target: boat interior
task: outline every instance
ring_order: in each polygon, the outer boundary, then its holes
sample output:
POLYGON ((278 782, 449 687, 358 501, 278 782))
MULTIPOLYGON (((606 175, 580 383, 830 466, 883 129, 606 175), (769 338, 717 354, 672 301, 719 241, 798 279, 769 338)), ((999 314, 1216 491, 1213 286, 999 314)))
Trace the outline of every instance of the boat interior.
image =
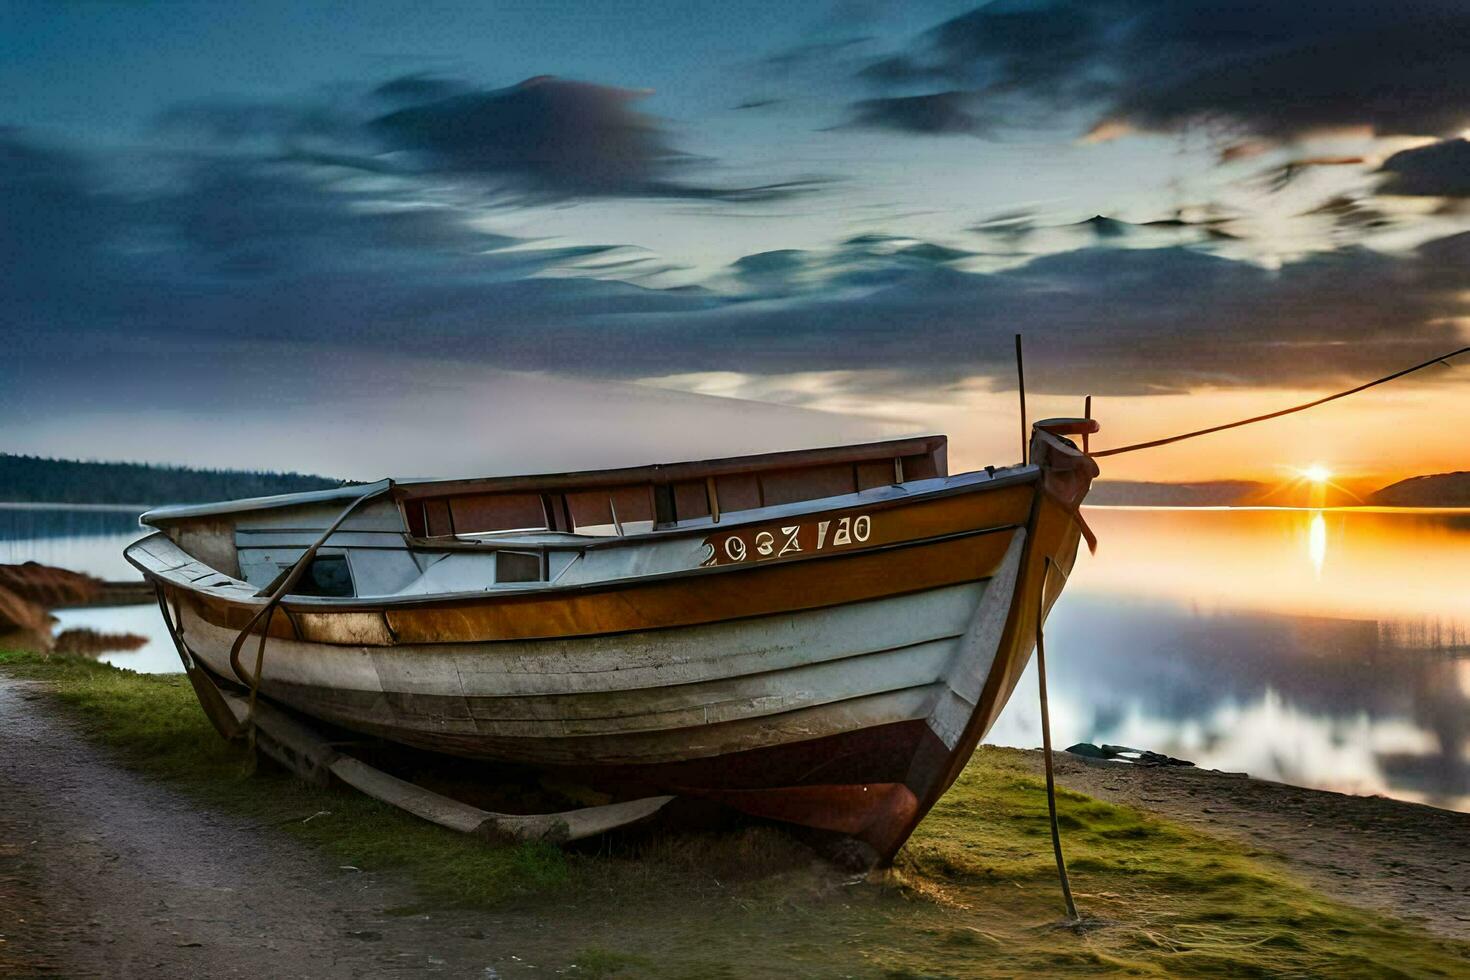
POLYGON ((214 574, 234 594, 264 595, 348 505, 377 486, 384 492, 356 510, 318 551, 290 595, 292 601, 406 598, 496 590, 578 585, 698 567, 707 549, 700 535, 676 533, 809 510, 812 500, 837 506, 889 499, 995 477, 995 469, 948 478, 945 436, 927 436, 859 445, 576 473, 455 480, 401 481, 214 504, 162 508, 144 514, 141 521, 162 531, 169 541, 149 544, 150 567, 189 561, 214 574))

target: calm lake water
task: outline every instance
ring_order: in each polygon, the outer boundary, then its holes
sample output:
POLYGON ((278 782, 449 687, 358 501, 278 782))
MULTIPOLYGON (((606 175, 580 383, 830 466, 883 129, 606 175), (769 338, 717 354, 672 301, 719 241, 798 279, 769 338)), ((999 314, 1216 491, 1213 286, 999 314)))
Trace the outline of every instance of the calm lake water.
MULTIPOLYGON (((1085 516, 1101 540, 1098 556, 1082 555, 1047 630, 1054 737, 1060 747, 1078 741, 1123 744, 1191 759, 1199 764, 1290 783, 1356 793, 1377 793, 1470 811, 1470 511, 1088 508, 1085 516)), ((116 580, 135 575, 119 553, 139 533, 135 512, 0 507, 0 562, 40 561, 116 580)), ((177 671, 180 663, 152 605, 60 611, 61 628, 83 625, 150 636, 141 650, 104 655, 106 661, 140 671, 177 671)), ((1041 743, 1033 668, 1019 688, 988 740, 1029 747, 1041 743)))

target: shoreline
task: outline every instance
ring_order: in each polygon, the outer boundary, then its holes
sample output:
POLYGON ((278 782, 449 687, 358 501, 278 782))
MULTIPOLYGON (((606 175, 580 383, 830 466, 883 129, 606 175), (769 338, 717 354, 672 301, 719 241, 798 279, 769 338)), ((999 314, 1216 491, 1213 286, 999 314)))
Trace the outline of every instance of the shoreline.
POLYGON ((347 977, 378 972, 533 977, 559 971, 585 977, 989 976, 1134 973, 1456 975, 1470 967, 1464 910, 1470 817, 1416 805, 1297 789, 1208 771, 1097 765, 1060 755, 1058 805, 1073 887, 1089 929, 1058 929, 1059 901, 1036 750, 982 748, 888 870, 853 879, 774 825, 741 823, 691 828, 660 822, 583 846, 497 845, 430 825, 342 788, 315 789, 267 767, 251 775, 245 750, 214 735, 183 678, 134 674, 77 658, 0 655, 0 907, 17 908, 25 922, 4 928, 0 965, 81 975, 135 968, 161 978, 216 975, 251 957, 252 969, 347 977))
MULTIPOLYGON (((1273 853, 1317 888, 1340 900, 1420 923, 1440 934, 1470 941, 1470 814, 1382 796, 1361 796, 1303 787, 1196 767, 1146 767, 1074 756, 1062 751, 1053 758, 1059 784, 1109 802, 1133 806, 1202 831, 1273 853)), ((1041 750, 1018 750, 1026 754, 1031 770, 1041 772, 1041 750)))

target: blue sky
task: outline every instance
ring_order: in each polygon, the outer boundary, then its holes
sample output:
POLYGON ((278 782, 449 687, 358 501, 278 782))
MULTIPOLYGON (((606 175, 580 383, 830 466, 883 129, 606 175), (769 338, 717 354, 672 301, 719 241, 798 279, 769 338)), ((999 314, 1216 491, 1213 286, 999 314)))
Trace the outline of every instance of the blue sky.
MULTIPOLYGON (((11 268, 0 338, 13 354, 0 369, 0 449, 376 472, 461 472, 518 457, 574 466, 581 451, 565 431, 602 425, 596 447, 625 439, 629 457, 654 457, 671 443, 658 425, 672 388, 722 451, 957 425, 980 462, 1006 444, 1010 333, 1026 332, 1039 396, 1066 410, 1085 391, 1110 399, 1124 432, 1200 410, 1330 387, 1458 345, 1465 334, 1470 105, 1470 13, 1457 3, 1298 5, 1133 0, 847 3, 214 4, 14 3, 0 5, 0 254, 11 268), (544 391, 531 434, 508 438, 474 420, 454 421, 454 403, 496 404, 544 391), (233 450, 215 435, 295 426, 289 446, 233 450), (436 417, 433 439, 412 438, 419 414, 436 417), (569 459, 532 451, 559 442, 569 459)), ((1449 447, 1372 463, 1388 444, 1367 440, 1350 464, 1395 472, 1452 461, 1449 447)), ((1462 379, 1433 379, 1433 406, 1464 399, 1462 379)), ((1211 473, 1205 462, 1179 459, 1173 472, 1211 473)))

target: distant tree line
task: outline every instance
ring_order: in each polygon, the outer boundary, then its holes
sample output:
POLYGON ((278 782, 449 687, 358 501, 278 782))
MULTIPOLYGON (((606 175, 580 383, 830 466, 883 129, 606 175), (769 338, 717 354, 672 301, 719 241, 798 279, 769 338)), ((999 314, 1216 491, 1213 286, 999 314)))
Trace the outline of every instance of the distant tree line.
POLYGON ((180 466, 65 460, 24 455, 0 454, 0 502, 108 503, 139 504, 193 503, 334 488, 350 482, 292 472, 197 469, 180 466))

